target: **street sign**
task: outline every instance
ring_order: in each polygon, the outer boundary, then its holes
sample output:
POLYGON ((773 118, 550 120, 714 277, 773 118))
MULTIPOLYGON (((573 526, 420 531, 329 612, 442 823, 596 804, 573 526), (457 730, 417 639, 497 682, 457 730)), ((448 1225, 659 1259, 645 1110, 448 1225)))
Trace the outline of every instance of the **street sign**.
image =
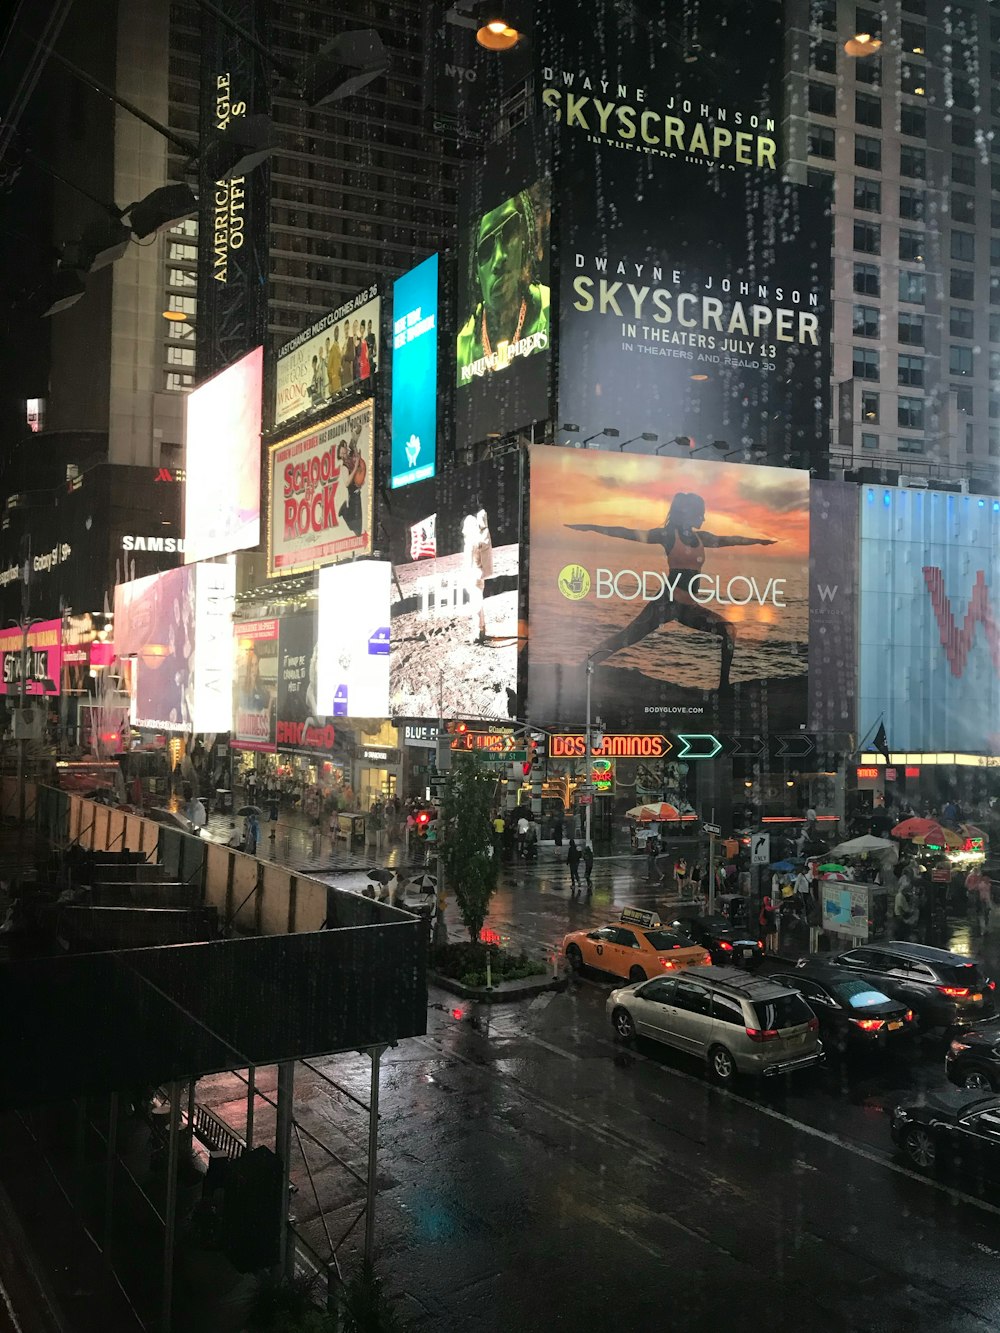
POLYGON ((770 834, 765 833, 751 835, 751 865, 767 865, 770 861, 770 834))
POLYGON ((702 824, 702 831, 706 834, 717 836, 721 835, 721 826, 713 823, 706 823, 708 822, 702 824))
POLYGON ((593 801, 593 793, 585 792, 583 793, 577 793, 577 803, 583 806, 592 805, 593 801))

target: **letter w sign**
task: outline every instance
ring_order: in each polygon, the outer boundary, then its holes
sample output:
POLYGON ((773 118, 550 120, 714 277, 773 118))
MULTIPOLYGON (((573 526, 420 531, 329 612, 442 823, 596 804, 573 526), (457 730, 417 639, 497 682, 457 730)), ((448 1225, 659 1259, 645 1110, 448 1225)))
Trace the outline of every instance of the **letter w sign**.
POLYGON ((991 608, 984 570, 977 571, 971 597, 960 629, 956 623, 949 600, 944 589, 944 580, 941 568, 924 566, 922 570, 930 596, 943 648, 948 659, 953 676, 962 677, 975 637, 976 622, 982 623, 995 670, 1000 671, 1000 630, 991 608))

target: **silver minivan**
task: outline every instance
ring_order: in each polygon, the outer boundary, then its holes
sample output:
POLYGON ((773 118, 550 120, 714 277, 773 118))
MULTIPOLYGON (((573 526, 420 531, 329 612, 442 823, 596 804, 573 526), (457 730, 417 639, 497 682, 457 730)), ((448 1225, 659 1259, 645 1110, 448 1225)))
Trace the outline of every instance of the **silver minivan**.
POLYGON ((607 1011, 618 1039, 627 1040, 639 1034, 703 1058, 716 1081, 727 1085, 739 1074, 768 1076, 812 1066, 823 1059, 823 1046, 818 1037, 818 1021, 802 996, 775 977, 751 975, 737 968, 707 967, 675 977, 659 977, 613 991, 607 1002, 607 1011))

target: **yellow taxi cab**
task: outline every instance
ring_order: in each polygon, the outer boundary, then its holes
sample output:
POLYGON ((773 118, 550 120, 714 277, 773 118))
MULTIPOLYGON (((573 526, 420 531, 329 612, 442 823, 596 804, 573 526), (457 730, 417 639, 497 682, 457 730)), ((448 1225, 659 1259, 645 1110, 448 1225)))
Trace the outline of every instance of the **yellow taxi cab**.
POLYGON ((578 971, 585 966, 636 982, 693 966, 711 965, 710 953, 685 936, 663 927, 656 911, 624 907, 618 923, 591 930, 574 931, 564 937, 562 949, 571 970, 578 971))

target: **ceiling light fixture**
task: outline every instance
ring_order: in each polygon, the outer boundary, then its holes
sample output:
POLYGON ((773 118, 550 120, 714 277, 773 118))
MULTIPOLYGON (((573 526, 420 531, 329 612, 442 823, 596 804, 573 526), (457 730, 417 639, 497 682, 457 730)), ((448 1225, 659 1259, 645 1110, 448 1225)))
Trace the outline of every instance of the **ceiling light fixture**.
POLYGON ((477 43, 485 49, 498 52, 512 49, 521 40, 522 34, 502 18, 496 17, 488 21, 477 30, 476 37, 477 43))

